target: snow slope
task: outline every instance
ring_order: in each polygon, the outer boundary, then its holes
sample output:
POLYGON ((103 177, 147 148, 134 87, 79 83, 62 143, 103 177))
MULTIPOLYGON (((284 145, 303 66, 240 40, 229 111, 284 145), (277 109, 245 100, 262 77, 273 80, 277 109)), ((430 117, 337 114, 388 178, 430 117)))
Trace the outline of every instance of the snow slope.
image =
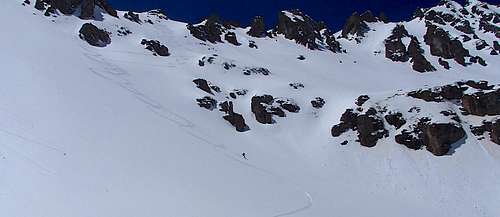
MULTIPOLYGON (((155 24, 139 24, 104 14, 103 19, 92 23, 113 33, 111 44, 104 48, 92 47, 78 37, 78 30, 85 21, 73 16, 44 17, 43 13, 16 0, 6 0, 0 8, 0 21, 5 30, 0 36, 0 61, 2 77, 0 86, 0 216, 19 217, 99 216, 106 217, 171 217, 340 216, 475 216, 494 217, 500 214, 500 147, 488 141, 478 141, 471 135, 452 156, 436 157, 425 151, 412 151, 387 139, 371 149, 356 145, 340 146, 338 139, 330 137, 330 128, 359 94, 386 95, 400 89, 407 90, 450 83, 462 79, 486 80, 500 84, 499 57, 487 56, 488 66, 475 65, 422 74, 414 72, 406 63, 394 63, 374 51, 383 50, 383 42, 395 25, 378 23, 360 45, 343 39, 342 45, 349 53, 337 54, 325 51, 313 51, 284 38, 250 38, 244 29, 235 29, 239 41, 245 46, 236 47, 227 43, 205 44, 190 36, 185 23, 152 18, 155 24), (224 91, 247 88, 248 94, 235 100, 235 111, 243 115, 251 130, 238 134, 231 125, 222 119, 222 113, 199 108, 194 99, 208 95, 196 88, 191 80, 203 78, 217 85, 224 91), (278 118, 275 125, 258 124, 250 110, 250 98, 262 94, 292 98, 303 109, 297 114, 287 113, 287 118, 278 118), (157 58, 139 44, 143 38, 158 40, 168 46, 172 56, 157 58), (269 68, 271 76, 243 75, 242 68, 255 66, 269 68), (318 95, 328 102, 322 110, 314 110, 309 101, 318 95), (198 59, 217 53, 215 64, 198 67, 198 59), (133 33, 126 36, 118 36, 115 31, 124 26, 133 33), (291 82, 302 82, 306 88, 296 90, 288 87, 291 82), (238 67, 225 71, 221 62, 234 62, 238 67), (252 49, 245 45, 253 39, 260 49, 252 49), (295 58, 303 54, 307 59, 301 62, 295 58), (248 161, 240 157, 243 152, 247 153, 248 161)), ((408 22, 408 31, 415 35, 423 31, 424 24, 415 20, 408 22)))

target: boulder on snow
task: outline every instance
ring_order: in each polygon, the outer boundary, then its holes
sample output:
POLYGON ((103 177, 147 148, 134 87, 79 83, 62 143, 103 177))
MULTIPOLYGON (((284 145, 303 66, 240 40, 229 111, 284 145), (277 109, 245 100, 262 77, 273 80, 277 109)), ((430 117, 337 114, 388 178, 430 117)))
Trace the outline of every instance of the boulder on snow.
POLYGON ((368 113, 357 116, 357 124, 358 138, 361 145, 367 147, 374 147, 377 143, 378 140, 388 136, 388 132, 385 128, 383 122, 378 116, 369 114, 371 112, 369 111, 366 112, 368 113))
POLYGON ((111 43, 111 39, 108 32, 105 31, 100 29, 94 25, 90 23, 85 23, 83 25, 79 31, 79 34, 80 38, 88 42, 90 45, 100 47, 104 47, 111 43))
POLYGON ((170 56, 169 49, 165 46, 163 45, 159 42, 160 41, 143 39, 141 42, 142 45, 144 45, 146 49, 153 52, 153 55, 157 56, 170 56))
POLYGON ((226 115, 222 117, 237 129, 238 132, 244 132, 249 130, 249 128, 241 114, 234 112, 233 106, 233 102, 229 101, 224 102, 220 104, 221 109, 220 110, 226 113, 226 115))
POLYGON ((397 113, 391 113, 385 116, 385 119, 389 124, 393 126, 397 129, 401 128, 405 123, 406 125, 406 121, 403 117, 403 114, 399 112, 395 112, 397 113))
POLYGON ((207 96, 205 96, 205 97, 197 99, 196 100, 198 105, 203 108, 210 110, 212 110, 216 108, 217 106, 217 101, 211 97, 207 96))
POLYGON ((457 142, 465 136, 465 132, 462 127, 454 124, 448 123, 441 123, 437 124, 436 123, 425 126, 423 140, 427 150, 437 156, 441 156, 447 154, 450 150, 452 144, 457 142))
POLYGON ((311 101, 311 104, 313 108, 319 109, 323 107, 326 103, 326 102, 323 98, 319 97, 317 97, 311 101))
POLYGON ((212 15, 205 20, 203 24, 194 25, 190 24, 187 25, 187 29, 189 30, 191 35, 192 35, 196 38, 203 41, 208 41, 212 43, 221 42, 222 42, 221 36, 225 30, 223 26, 220 23, 220 21, 218 17, 214 15, 212 15))
POLYGON ((124 14, 124 18, 125 18, 131 21, 139 24, 142 23, 141 18, 140 20, 139 14, 137 14, 131 11, 128 11, 128 12, 124 14))

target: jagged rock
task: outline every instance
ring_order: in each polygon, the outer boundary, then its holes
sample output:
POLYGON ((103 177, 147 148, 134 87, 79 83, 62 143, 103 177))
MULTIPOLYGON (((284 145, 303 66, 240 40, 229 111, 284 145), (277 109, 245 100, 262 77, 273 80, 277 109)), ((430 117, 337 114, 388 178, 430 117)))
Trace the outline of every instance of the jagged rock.
MULTIPOLYGON (((154 16, 160 19, 167 20, 168 20, 168 17, 164 10, 160 9, 156 9, 148 11, 148 14, 152 16, 154 16)), ((152 21, 151 24, 153 24, 152 21)), ((149 21, 151 21, 150 19, 149 21)))
POLYGON ((265 37, 265 27, 264 18, 260 16, 257 16, 253 18, 250 29, 247 33, 249 35, 253 37, 265 37))
POLYGON ((455 85, 446 85, 442 87, 441 86, 440 93, 439 91, 440 96, 447 100, 460 100, 463 96, 463 91, 459 86, 455 85))
POLYGON ((441 58, 438 59, 439 64, 445 68, 446 69, 450 69, 450 67, 449 63, 441 58))
POLYGON ((23 3, 23 5, 29 5, 32 3, 28 0, 25 0, 23 3))
POLYGON ((237 40, 236 34, 233 32, 227 32, 224 37, 225 37, 225 40, 234 45, 239 46, 241 45, 237 40))
POLYGON ((349 129, 354 130, 358 129, 357 128, 357 124, 358 114, 356 113, 351 109, 347 109, 342 115, 339 124, 333 126, 331 130, 331 133, 333 137, 338 137, 349 130, 349 129))
POLYGON ((411 39, 410 43, 408 47, 408 54, 411 58, 410 62, 413 63, 412 67, 414 71, 423 72, 421 73, 426 72, 434 71, 436 70, 428 60, 424 57, 423 52, 424 52, 422 48, 421 48, 417 38, 415 37, 411 37, 411 39))
POLYGON ((222 111, 226 113, 226 115, 222 117, 237 129, 236 130, 239 132, 244 132, 249 130, 249 128, 244 119, 242 115, 234 112, 233 107, 233 102, 229 101, 226 101, 220 104, 221 108, 221 112, 222 111))
POLYGON ((473 94, 465 94, 462 98, 462 105, 465 111, 470 114, 479 116, 492 115, 500 115, 500 89, 486 93, 484 92, 477 92, 473 94))
POLYGON ((474 56, 476 57, 470 57, 469 60, 471 63, 478 63, 483 66, 487 66, 487 64, 485 60, 478 56, 474 56))
POLYGON ((493 46, 495 50, 500 51, 500 43, 497 41, 492 42, 494 43, 494 46, 493 46))
POLYGON ((295 82, 296 83, 291 83, 288 85, 294 89, 304 88, 305 86, 301 83, 295 82))
POLYGON ((137 14, 131 11, 128 12, 124 14, 124 18, 125 18, 133 22, 135 22, 139 24, 142 23, 141 18, 140 20, 139 14, 137 14))
POLYGON ((256 96, 252 97, 251 102, 251 109, 252 111, 255 115, 256 119, 259 123, 266 124, 273 124, 272 113, 268 111, 267 112, 267 108, 264 104, 268 105, 272 103, 274 99, 272 96, 268 95, 265 95, 261 96, 256 96))
POLYGON ((255 67, 253 68, 245 68, 244 71, 244 75, 259 74, 266 75, 264 76, 270 75, 270 71, 268 69, 261 67, 255 67))
POLYGON ((429 125, 424 129, 423 140, 427 150, 437 156, 441 156, 447 154, 450 149, 452 144, 460 140, 465 136, 465 132, 462 127, 450 123, 446 124, 441 123, 437 124, 435 123, 429 125))
POLYGON ((217 106, 217 101, 211 97, 207 96, 204 97, 196 100, 199 106, 206 109, 211 110, 215 109, 217 106))
POLYGON ((355 11, 348 19, 346 23, 343 28, 341 35, 343 38, 347 38, 349 34, 350 35, 364 36, 364 35, 369 29, 368 25, 362 20, 361 16, 356 13, 355 11))
POLYGON ((236 89, 231 92, 229 94, 231 98, 236 99, 238 95, 239 96, 243 96, 247 94, 248 92, 248 90, 244 89, 236 89))
POLYGON ((125 36, 133 33, 128 29, 125 27, 120 27, 118 31, 117 29, 118 35, 119 36, 125 36))
POLYGON ((401 39, 404 37, 408 37, 409 35, 404 26, 400 24, 399 24, 392 30, 392 34, 385 40, 385 54, 386 58, 393 60, 391 61, 405 62, 409 60, 409 56, 406 47, 403 43, 401 39))
POLYGON ((95 0, 96 5, 100 7, 105 10, 108 14, 114 17, 118 18, 117 11, 109 4, 108 4, 106 0, 95 0))
POLYGON ((367 101, 371 98, 367 95, 362 95, 358 97, 355 103, 356 105, 361 106, 367 101))
POLYGON ((385 128, 382 120, 376 116, 367 114, 357 116, 357 125, 358 137, 359 141, 362 146, 370 147, 374 147, 379 139, 388 136, 388 132, 385 128))
POLYGON ((414 98, 421 99, 428 102, 441 102, 442 100, 442 96, 437 92, 427 89, 423 90, 421 90, 413 91, 409 92, 407 95, 414 98))
POLYGON ((199 24, 195 26, 191 24, 186 25, 188 30, 189 30, 191 35, 192 35, 196 38, 203 41, 208 41, 212 43, 221 42, 222 42, 221 37, 221 36, 224 31, 224 29, 220 22, 219 18, 216 16, 211 16, 205 20, 204 24, 199 24))
POLYGON ((100 47, 104 47, 111 43, 111 39, 108 32, 102 30, 90 23, 84 23, 79 31, 79 37, 84 40, 88 42, 90 45, 100 47))
POLYGON ((286 99, 279 99, 275 101, 280 105, 280 107, 287 111, 294 113, 298 113, 300 111, 300 107, 294 102, 292 100, 286 99))
POLYGON ((471 80, 469 80, 464 83, 461 85, 466 85, 476 89, 483 90, 491 90, 495 87, 493 85, 489 85, 488 81, 478 81, 478 82, 471 80))
POLYGON ((470 22, 466 20, 463 20, 457 24, 453 27, 456 27, 454 28, 464 33, 469 34, 474 34, 474 30, 473 29, 470 25, 470 22))
POLYGON ((208 83, 208 81, 204 79, 198 78, 199 79, 194 79, 193 82, 194 83, 197 85, 195 86, 202 90, 208 93, 213 95, 212 89, 208 83))
POLYGON ((476 48, 477 50, 481 50, 487 47, 489 47, 489 45, 485 42, 487 41, 481 40, 480 40, 476 42, 476 48))
POLYGON ((405 123, 406 125, 406 121, 403 117, 403 114, 399 112, 395 112, 397 113, 391 113, 385 116, 385 120, 391 125, 395 127, 397 129, 401 128, 405 123))
POLYGON ((151 40, 143 39, 141 42, 141 44, 146 46, 145 48, 153 52, 153 55, 164 56, 169 56, 170 54, 168 48, 160 43, 160 42, 155 40, 151 40))
POLYGON ((420 150, 422 148, 423 144, 423 140, 417 137, 413 134, 405 130, 404 129, 401 133, 395 136, 395 141, 399 144, 401 144, 405 146, 410 149, 416 150, 420 150))
POLYGON ((258 46, 257 46, 255 41, 249 41, 249 47, 252 48, 258 49, 258 46))
POLYGON ((93 0, 83 0, 81 4, 81 8, 80 15, 79 17, 82 19, 92 19, 94 15, 95 1, 93 0))
POLYGON ((468 50, 464 48, 459 40, 455 39, 450 39, 448 33, 442 29, 438 27, 430 24, 427 28, 427 32, 424 36, 424 40, 426 44, 430 46, 431 54, 435 56, 443 57, 445 59, 454 59, 458 63, 466 67, 465 57, 470 56, 468 50))
POLYGON ((43 0, 36 0, 35 3, 35 9, 39 10, 43 10, 47 9, 45 7, 45 1, 43 0))
POLYGON ((326 102, 323 98, 319 97, 316 97, 315 99, 311 101, 311 104, 313 108, 319 109, 323 107, 326 103, 326 102))
POLYGON ((316 42, 319 37, 316 31, 318 27, 318 24, 308 16, 297 10, 291 11, 283 11, 279 13, 278 19, 278 23, 275 30, 279 34, 283 34, 287 39, 294 40, 299 44, 303 45, 313 50, 320 48, 316 42))
POLYGON ((498 52, 495 50, 491 50, 490 53, 490 55, 498 55, 498 52))
POLYGON ((305 60, 306 58, 302 55, 301 55, 296 58, 299 60, 305 60))
POLYGON ((463 41, 463 42, 467 42, 471 40, 473 39, 471 38, 470 37, 466 35, 462 35, 463 41))
POLYGON ((490 137, 491 137, 491 141, 493 141, 495 143, 500 145, 500 120, 497 120, 493 125, 492 123, 490 137))

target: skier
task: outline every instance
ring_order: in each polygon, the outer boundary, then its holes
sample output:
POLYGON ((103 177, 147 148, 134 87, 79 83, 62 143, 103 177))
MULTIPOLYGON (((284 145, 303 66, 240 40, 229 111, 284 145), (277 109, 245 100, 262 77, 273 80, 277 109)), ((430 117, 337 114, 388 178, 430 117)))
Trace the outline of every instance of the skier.
POLYGON ((246 156, 246 153, 244 152, 243 151, 242 155, 245 160, 248 160, 246 156))

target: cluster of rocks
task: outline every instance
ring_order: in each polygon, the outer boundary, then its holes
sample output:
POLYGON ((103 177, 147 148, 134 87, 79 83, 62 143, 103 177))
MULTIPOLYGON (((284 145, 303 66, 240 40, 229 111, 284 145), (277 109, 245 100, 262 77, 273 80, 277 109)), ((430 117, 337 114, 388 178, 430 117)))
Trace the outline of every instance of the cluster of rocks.
POLYGON ((261 38, 266 36, 266 31, 265 27, 264 18, 261 16, 257 16, 252 19, 249 31, 248 30, 247 34, 253 37, 261 38))
POLYGON ((311 104, 313 108, 318 109, 323 108, 326 103, 326 102, 323 98, 319 97, 314 98, 316 99, 311 100, 311 104))
POLYGON ((248 67, 244 69, 243 72, 244 75, 253 75, 251 74, 260 75, 264 75, 266 76, 271 74, 271 73, 268 69, 261 67, 252 67, 250 68, 248 67))
POLYGON ((132 34, 132 32, 128 29, 127 28, 122 26, 123 27, 120 27, 117 31, 117 35, 120 36, 126 36, 130 34, 132 34))
POLYGON ((233 107, 233 102, 229 101, 226 101, 220 104, 220 111, 226 112, 223 118, 235 127, 238 132, 244 132, 249 130, 249 128, 241 114, 234 112, 233 107))
POLYGON ((108 32, 104 30, 100 29, 91 23, 87 23, 83 24, 79 31, 79 37, 89 43, 90 45, 98 47, 104 47, 111 43, 111 39, 108 32))
POLYGON ((217 16, 214 15, 209 17, 201 23, 196 25, 190 24, 187 25, 188 31, 189 29, 191 35, 196 38, 203 41, 207 41, 211 43, 222 43, 222 35, 224 35, 224 40, 231 44, 238 46, 242 44, 238 42, 235 32, 229 30, 234 28, 232 24, 222 23, 217 16))
POLYGON ((96 6, 99 7, 111 16, 118 17, 117 11, 112 8, 110 4, 108 4, 106 0, 36 0, 35 4, 35 8, 39 10, 45 10, 46 15, 54 14, 57 10, 65 15, 72 15, 78 11, 80 12, 79 17, 82 19, 94 19, 94 9, 96 6))
POLYGON ((153 54, 153 55, 158 56, 170 56, 169 50, 166 46, 161 44, 160 42, 155 40, 150 40, 144 39, 141 41, 141 45, 144 45, 146 49, 154 53, 153 54))
POLYGON ((432 64, 427 60, 423 54, 424 52, 420 46, 420 43, 416 37, 409 34, 403 25, 399 24, 392 30, 392 34, 385 40, 385 56, 393 61, 402 62, 406 62, 410 60, 412 64, 412 68, 416 71, 421 72, 427 72, 436 70, 432 64), (402 39, 406 37, 412 38, 407 48, 403 43, 402 39))
POLYGON ((280 117, 286 117, 284 110, 294 113, 300 112, 300 107, 290 99, 277 99, 270 95, 263 95, 261 96, 256 96, 252 97, 251 102, 251 110, 254 114, 256 119, 259 123, 266 124, 272 124, 276 121, 273 120, 273 115, 280 117))
POLYGON ((193 79, 193 83, 195 83, 197 87, 198 88, 202 90, 207 93, 214 95, 214 92, 218 93, 222 92, 221 91, 220 87, 219 87, 204 79, 199 78, 194 80, 193 79))
POLYGON ((304 84, 297 82, 293 82, 295 83, 290 83, 289 86, 294 89, 301 89, 305 88, 304 84))
POLYGON ((136 23, 141 24, 142 22, 139 16, 139 14, 137 14, 131 11, 128 11, 128 12, 124 14, 124 18, 136 23))
POLYGON ((299 44, 303 45, 312 50, 324 49, 325 48, 333 52, 341 52, 341 47, 339 42, 335 38, 332 32, 327 28, 325 23, 321 22, 317 22, 299 10, 291 10, 289 11, 281 11, 278 16, 278 22, 273 31, 274 34, 282 34, 286 38, 294 41, 299 44))
POLYGON ((500 119, 499 119, 494 122, 488 121, 483 121, 481 126, 471 126, 471 132, 476 136, 480 137, 479 140, 481 140, 485 138, 483 137, 486 132, 489 132, 491 141, 495 143, 500 145, 500 119))
MULTIPOLYGON (((465 57, 470 57, 469 51, 463 47, 462 43, 457 39, 451 39, 448 32, 437 26, 432 24, 428 24, 426 33, 424 36, 424 40, 426 44, 430 46, 430 51, 432 55, 444 58, 445 59, 454 59, 458 63, 466 67, 466 61, 465 57)), ((476 58, 481 58, 480 56, 476 58)))
MULTIPOLYGON (((451 109, 446 109, 439 111, 430 110, 421 113, 421 107, 402 108, 398 105, 384 105, 382 101, 372 103, 366 107, 366 102, 370 100, 368 96, 362 95, 354 102, 358 107, 354 109, 347 109, 340 119, 340 123, 332 127, 331 131, 332 137, 338 137, 350 131, 357 132, 358 141, 362 146, 371 147, 375 146, 379 140, 388 136, 388 126, 392 126, 395 131, 394 141, 411 149, 418 150, 424 148, 436 156, 451 154, 455 144, 466 136, 461 117, 451 109)), ((483 117, 487 115, 493 117, 500 115, 500 86, 489 85, 487 81, 466 81, 438 87, 413 91, 403 95, 398 94, 393 97, 409 97, 429 102, 445 104, 439 108, 449 108, 460 104, 463 115, 471 115, 483 117)), ((491 140, 499 145, 500 127, 500 119, 496 122, 484 121, 482 126, 471 126, 472 131, 476 136, 481 136, 486 132, 490 132, 491 140)), ((345 145, 349 142, 345 140, 341 144, 345 145)))

